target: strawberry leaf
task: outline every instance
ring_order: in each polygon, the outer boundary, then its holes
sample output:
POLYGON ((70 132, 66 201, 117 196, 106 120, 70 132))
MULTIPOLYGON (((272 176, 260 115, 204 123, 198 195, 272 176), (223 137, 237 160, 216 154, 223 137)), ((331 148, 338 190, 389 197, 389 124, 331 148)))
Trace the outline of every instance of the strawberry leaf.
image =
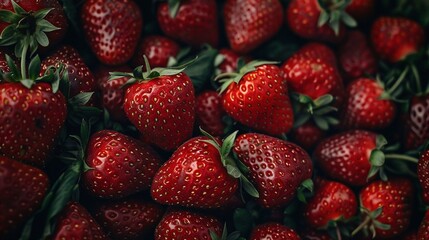
POLYGON ((371 151, 370 158, 370 162, 372 166, 378 167, 382 167, 384 165, 385 161, 385 154, 381 151, 377 149, 371 151))
POLYGON ((36 55, 30 62, 28 69, 30 79, 36 79, 38 76, 40 72, 41 66, 41 61, 38 55, 36 55))
POLYGON ((239 130, 237 130, 225 138, 220 149, 221 156, 223 157, 227 157, 230 153, 235 141, 238 131, 239 130))
POLYGON ((242 184, 244 190, 251 196, 257 198, 259 198, 259 194, 258 192, 252 183, 243 175, 241 175, 240 180, 240 181, 242 184))
POLYGON ((180 0, 168 0, 168 2, 169 14, 171 18, 175 18, 175 16, 176 16, 180 6, 180 0))

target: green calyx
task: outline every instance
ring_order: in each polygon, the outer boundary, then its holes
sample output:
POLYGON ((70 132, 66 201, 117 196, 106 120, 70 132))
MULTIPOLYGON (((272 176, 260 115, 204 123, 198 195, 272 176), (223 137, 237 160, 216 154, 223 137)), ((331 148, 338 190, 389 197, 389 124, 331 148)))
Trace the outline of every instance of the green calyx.
POLYGON ((180 0, 168 0, 168 6, 169 14, 171 18, 175 18, 177 14, 180 7, 180 0))
POLYGON ((297 197, 300 202, 305 203, 307 202, 307 198, 308 198, 313 195, 314 185, 314 184, 311 178, 304 180, 298 188, 297 191, 297 197))
POLYGON ((371 212, 365 208, 361 207, 361 211, 364 217, 364 219, 358 227, 353 230, 352 235, 353 236, 355 236, 358 232, 363 231, 365 235, 366 236, 370 235, 373 240, 376 236, 376 229, 384 230, 388 230, 392 227, 391 226, 387 224, 385 224, 377 220, 376 219, 381 215, 383 207, 380 207, 375 210, 371 212))
POLYGON ((263 65, 274 65, 278 64, 278 62, 272 61, 265 61, 255 60, 250 62, 245 65, 242 65, 244 61, 242 60, 238 62, 238 67, 239 71, 238 72, 230 73, 223 73, 216 76, 215 81, 218 81, 222 84, 219 91, 221 93, 223 93, 231 83, 236 82, 234 83, 239 83, 243 76, 246 74, 256 70, 256 67, 263 65))
POLYGON ((347 26, 352 27, 356 27, 357 23, 345 10, 348 5, 353 1, 351 0, 329 0, 331 1, 323 0, 317 0, 321 8, 321 12, 318 21, 318 27, 322 27, 327 23, 337 36, 339 34, 340 24, 343 23, 347 26))
POLYGON ((224 224, 224 229, 223 227, 222 235, 220 236, 218 236, 215 232, 211 230, 209 231, 211 239, 212 240, 236 240, 240 239, 240 233, 239 231, 235 231, 229 234, 228 233, 226 224, 224 224))
POLYGON ((328 94, 322 96, 314 100, 308 96, 303 94, 293 94, 292 98, 294 102, 295 119, 294 126, 296 128, 302 125, 311 119, 312 119, 319 128, 323 130, 328 130, 332 125, 336 125, 340 122, 336 118, 332 117, 332 113, 336 112, 338 108, 331 106, 334 99, 332 95, 328 94))

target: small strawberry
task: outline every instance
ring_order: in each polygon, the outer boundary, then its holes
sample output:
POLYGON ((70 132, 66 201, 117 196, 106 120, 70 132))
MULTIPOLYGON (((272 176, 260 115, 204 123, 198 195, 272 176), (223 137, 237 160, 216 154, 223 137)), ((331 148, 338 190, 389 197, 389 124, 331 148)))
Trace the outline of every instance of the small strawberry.
POLYGON ((60 214, 58 221, 57 219, 56 229, 54 234, 51 239, 55 240, 70 239, 84 239, 103 240, 108 238, 102 230, 98 224, 83 206, 76 202, 70 202, 63 210, 60 214))
POLYGON ((231 49, 239 53, 248 53, 275 35, 279 30, 282 25, 283 19, 283 11, 282 6, 279 0, 227 0, 223 8, 225 27, 227 36, 231 49))
POLYGON ((219 136, 223 135, 224 131, 225 125, 222 121, 223 117, 226 115, 222 105, 222 99, 220 95, 215 91, 208 90, 199 94, 196 98, 196 105, 195 109, 196 115, 196 121, 199 126, 203 129, 209 133, 214 136, 219 136))
POLYGON ((417 170, 418 178, 420 185, 422 188, 423 196, 423 200, 425 204, 429 204, 429 150, 425 150, 421 155, 419 161, 418 160, 417 170))
POLYGON ((363 22, 365 23, 369 21, 373 16, 375 11, 375 7, 376 1, 374 0, 351 0, 349 5, 345 8, 345 11, 352 17, 360 23, 363 22))
POLYGON ((429 239, 429 211, 426 211, 425 215, 419 227, 417 236, 417 240, 425 240, 429 239))
POLYGON ((282 225, 278 223, 272 223, 274 222, 270 223, 265 223, 257 226, 253 229, 249 239, 252 240, 263 240, 267 239, 286 240, 299 240, 301 239, 297 233, 292 229, 286 226, 282 225))
POLYGON ((102 203, 95 208, 94 213, 95 211, 94 217, 100 224, 106 233, 116 239, 126 240, 137 239, 141 239, 153 235, 155 228, 161 219, 164 212, 164 209, 159 205, 150 201, 146 201, 135 198, 131 198, 129 199, 123 199, 116 201, 102 203))
POLYGON ((132 58, 138 43, 142 29, 143 21, 140 9, 134 1, 130 0, 89 0, 84 2, 81 11, 81 18, 85 35, 88 42, 93 52, 101 62, 107 65, 119 65, 123 64, 132 58))
POLYGON ((285 141, 266 135, 254 133, 250 133, 241 135, 236 139, 233 150, 241 162, 248 168, 250 181, 254 184, 260 195, 257 200, 262 206, 267 208, 283 206, 291 201, 298 189, 303 183, 307 179, 311 178, 313 169, 311 160, 308 154, 300 147, 290 142, 285 141))
POLYGON ((326 134, 326 132, 319 128, 317 125, 310 121, 309 121, 305 123, 292 130, 291 135, 291 137, 295 143, 307 150, 311 150, 312 149, 323 139, 326 134))
POLYGON ((423 94, 425 95, 416 96, 412 97, 404 126, 404 142, 405 148, 409 150, 416 149, 423 144, 428 141, 429 137, 429 94, 423 94))
POLYGON ((0 238, 5 238, 19 228, 39 207, 47 191, 49 183, 48 176, 42 171, 38 169, 10 159, 9 158, 0 156, 0 192, 2 193, 0 197, 0 210, 2 213, 0 216, 0 238))
POLYGON ((197 46, 206 43, 217 47, 219 39, 218 19, 217 10, 217 4, 215 0, 177 0, 161 3, 159 5, 157 11, 157 19, 160 27, 165 35, 183 42, 190 45, 197 46))
POLYGON ((136 66, 145 65, 143 55, 144 55, 148 58, 149 64, 153 67, 167 67, 171 61, 173 61, 179 52, 180 48, 178 44, 174 41, 166 37, 158 35, 153 35, 144 37, 138 46, 135 54, 132 60, 133 65, 136 66))
POLYGON ((403 60, 410 55, 418 52, 422 48, 424 41, 424 30, 421 25, 413 20, 401 17, 380 17, 374 21, 371 30, 371 39, 375 52, 383 59, 393 63, 403 60))
POLYGON ((172 210, 165 214, 161 221, 156 228, 155 233, 155 240, 189 239, 211 240, 211 232, 218 236, 222 235, 222 223, 216 218, 211 216, 189 211, 183 210, 172 210))
POLYGON ((107 130, 101 130, 91 136, 87 149, 86 163, 90 169, 83 174, 82 180, 87 190, 94 195, 103 198, 119 198, 127 196, 145 189, 149 189, 153 178, 161 163, 161 159, 154 150, 139 141, 115 131, 107 130))
POLYGON ((227 114, 237 121, 256 130, 273 135, 279 135, 283 133, 287 133, 292 127, 293 121, 293 114, 292 107, 290 103, 286 81, 282 78, 280 69, 271 62, 252 61, 240 69, 238 73, 225 73, 220 75, 216 78, 228 77, 223 79, 223 84, 220 91, 222 95, 223 102, 223 106, 227 114))
POLYGON ((216 72, 217 75, 222 73, 226 73, 235 72, 238 70, 238 62, 240 58, 240 56, 232 50, 225 48, 221 49, 220 48, 218 55, 215 60, 216 72))
POLYGON ((0 72, 10 72, 10 68, 9 68, 5 54, 9 54, 10 56, 10 51, 8 49, 0 47, 0 72))

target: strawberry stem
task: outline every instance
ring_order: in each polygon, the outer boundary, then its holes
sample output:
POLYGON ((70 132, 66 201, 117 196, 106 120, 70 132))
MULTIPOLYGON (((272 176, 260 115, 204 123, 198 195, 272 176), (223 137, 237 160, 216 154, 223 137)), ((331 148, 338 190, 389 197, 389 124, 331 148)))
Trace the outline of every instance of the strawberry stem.
MULTIPOLYGON (((26 67, 26 62, 28 47, 27 41, 25 40, 24 39, 24 44, 23 49, 21 55, 21 60, 20 62, 21 66, 21 71, 22 79, 26 79, 27 78, 26 67)), ((29 34, 27 32, 27 39, 29 38, 29 34)))
POLYGON ((351 235, 354 236, 365 227, 366 227, 371 220, 371 217, 367 215, 362 223, 354 230, 353 231, 351 235))
POLYGON ((405 155, 397 154, 385 154, 385 159, 396 160, 401 160, 411 162, 416 164, 418 163, 418 159, 416 158, 405 155))
POLYGON ((342 240, 340 229, 338 226, 338 225, 335 221, 335 229, 337 240, 342 240))

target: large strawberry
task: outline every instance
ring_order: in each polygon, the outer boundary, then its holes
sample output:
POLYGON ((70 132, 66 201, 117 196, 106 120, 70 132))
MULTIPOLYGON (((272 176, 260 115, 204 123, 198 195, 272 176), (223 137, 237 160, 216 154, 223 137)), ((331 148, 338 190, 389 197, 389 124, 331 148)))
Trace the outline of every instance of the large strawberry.
POLYGON ((216 218, 211 216, 185 210, 172 210, 165 214, 161 221, 156 228, 155 233, 155 240, 187 239, 193 239, 210 240, 212 233, 216 234, 217 236, 221 236, 223 227, 221 222, 216 218))
POLYGON ((410 55, 418 52, 422 48, 424 41, 424 30, 420 24, 411 19, 400 17, 380 17, 374 21, 371 30, 371 40, 375 51, 381 58, 390 62, 397 62, 405 59, 410 55))
POLYGON ((241 53, 245 53, 249 52, 268 40, 277 33, 282 25, 283 19, 283 11, 282 6, 279 0, 227 0, 223 8, 225 27, 230 46, 235 51, 241 53))
POLYGON ((224 132, 225 125, 222 120, 225 115, 226 115, 222 105, 222 99, 220 95, 215 91, 208 90, 203 92, 196 97, 196 108, 195 108, 197 124, 203 129, 209 133, 214 136, 221 136, 224 132))
POLYGON ((157 10, 157 19, 160 27, 165 34, 170 37, 191 45, 198 46, 206 43, 214 46, 218 46, 219 36, 218 21, 217 8, 217 4, 215 0, 175 0, 167 2, 160 3, 157 10))
POLYGON ((60 214, 56 225, 56 229, 51 239, 55 240, 70 239, 84 239, 103 240, 107 240, 108 238, 94 219, 83 206, 76 202, 70 202, 63 210, 60 214))
POLYGON ((241 135, 236 139, 233 150, 239 159, 248 169, 249 180, 254 184, 260 195, 257 201, 264 207, 278 207, 283 206, 292 200, 298 189, 307 179, 311 178, 313 169, 312 163, 308 154, 300 147, 290 142, 262 134, 251 133, 241 135))
POLYGON ((429 211, 426 211, 425 215, 419 227, 417 236, 417 240, 424 240, 429 239, 429 211))
POLYGON ((219 78, 226 77, 221 88, 224 109, 233 119, 249 127, 262 132, 273 135, 279 135, 283 133, 287 133, 291 128, 293 123, 293 113, 289 98, 287 85, 281 74, 280 69, 276 66, 269 62, 253 61, 242 67, 237 73, 225 73, 217 76, 219 78))
POLYGON ((286 240, 299 240, 301 239, 297 233, 292 229, 286 226, 279 224, 280 223, 268 222, 270 223, 265 223, 257 226, 253 229, 249 239, 252 240, 263 240, 267 239, 286 240))
POLYGON ((409 109, 407 114, 406 121, 404 127, 404 141, 405 148, 410 150, 415 149, 427 142, 429 138, 429 94, 425 94, 423 95, 418 95, 413 97, 410 101, 409 109))
POLYGON ((148 58, 149 64, 153 67, 166 67, 170 64, 174 62, 176 56, 179 52, 180 48, 178 44, 173 40, 163 36, 157 35, 151 35, 143 38, 139 44, 132 60, 133 65, 137 66, 144 65, 144 55, 148 58))
POLYGON ((84 2, 81 11, 81 17, 84 31, 87 40, 92 50, 101 62, 108 65, 120 65, 130 60, 133 55, 138 43, 142 29, 143 21, 140 9, 136 3, 131 0, 89 0, 84 2))
POLYGON ((0 210, 2 213, 0 216, 0 238, 5 238, 19 228, 31 215, 40 205, 44 197, 49 185, 48 176, 41 170, 10 159, 9 158, 0 156, 0 192, 2 193, 0 197, 0 210))
POLYGON ((131 123, 136 126, 142 135, 143 140, 155 145, 164 150, 171 151, 177 149, 178 146, 190 138, 192 134, 195 116, 195 101, 194 88, 190 79, 183 71, 184 67, 166 69, 162 68, 157 68, 151 69, 149 65, 146 65, 146 72, 142 72, 142 66, 138 68, 132 73, 113 73, 113 79, 117 78, 126 77, 130 80, 126 83, 133 84, 127 88, 124 99, 124 110, 131 123))
POLYGON ((114 131, 108 130, 102 130, 92 135, 87 147, 87 151, 86 164, 91 168, 84 173, 82 178, 84 185, 89 192, 94 195, 103 198, 119 198, 127 196, 145 189, 149 189, 153 178, 161 163, 161 159, 153 149, 141 142, 130 137, 114 131))
POLYGON ((424 200, 425 204, 429 204, 429 150, 425 150, 421 155, 419 161, 418 160, 417 170, 418 178, 420 185, 422 188, 423 198, 423 202, 424 200))

